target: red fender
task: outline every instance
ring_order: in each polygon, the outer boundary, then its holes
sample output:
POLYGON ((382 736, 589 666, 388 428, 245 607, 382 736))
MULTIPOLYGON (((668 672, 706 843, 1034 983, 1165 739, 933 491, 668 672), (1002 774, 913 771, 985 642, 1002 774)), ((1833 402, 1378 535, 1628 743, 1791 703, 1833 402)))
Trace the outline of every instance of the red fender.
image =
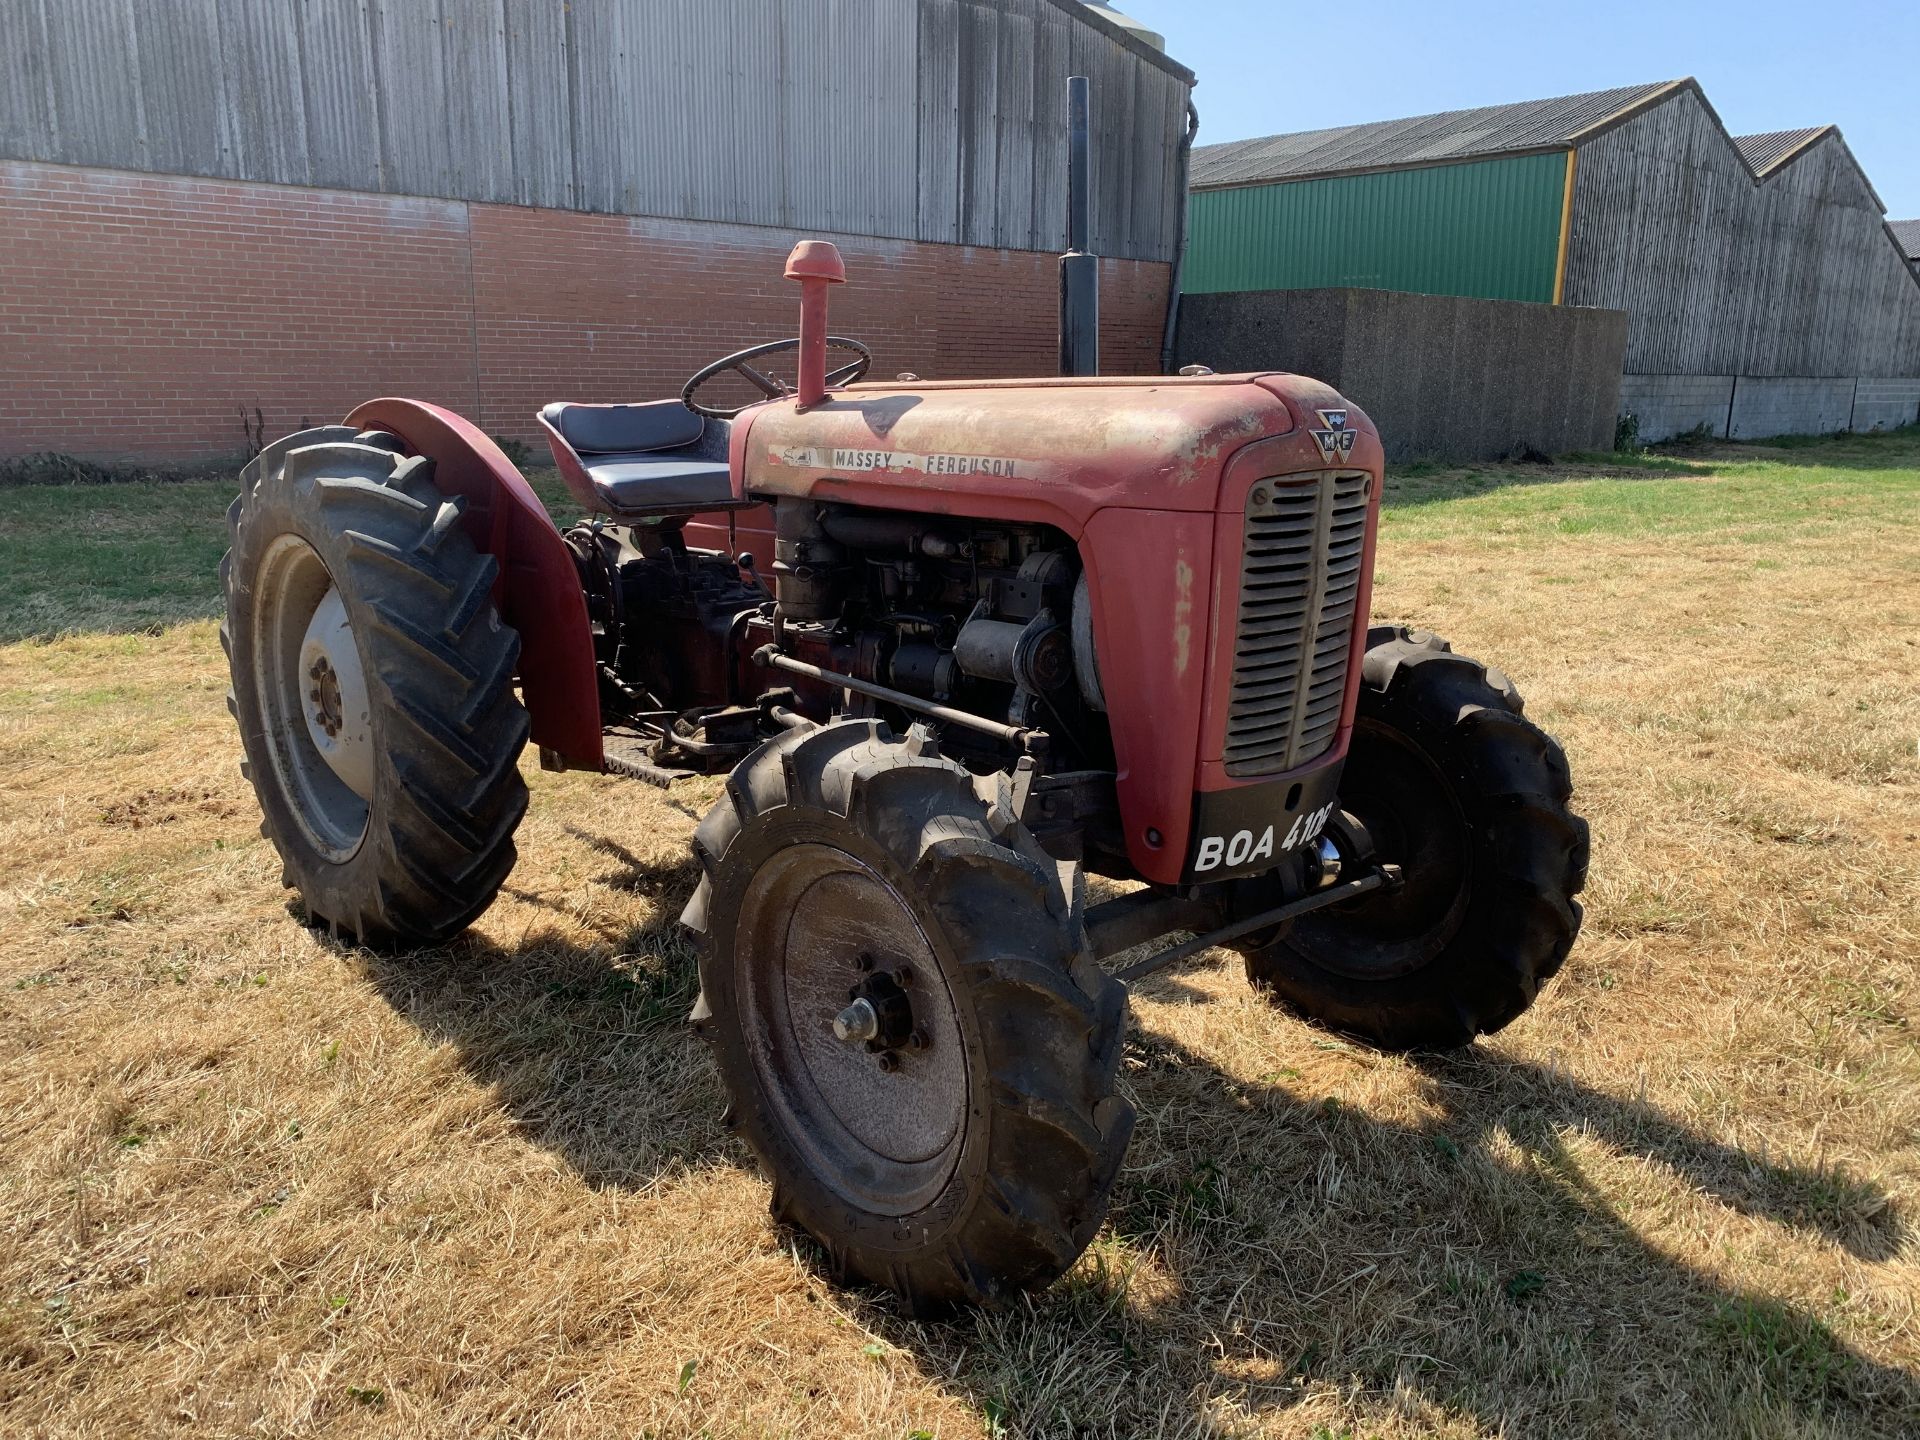
POLYGON ((485 433, 459 415, 438 406, 402 398, 381 398, 360 405, 345 418, 345 425, 394 433, 415 453, 434 457, 436 486, 467 501, 461 524, 478 549, 494 555, 500 567, 493 594, 503 619, 517 630, 521 639, 519 674, 534 743, 562 758, 570 768, 601 770, 604 758, 596 660, 583 590, 571 555, 547 511, 524 477, 485 433))

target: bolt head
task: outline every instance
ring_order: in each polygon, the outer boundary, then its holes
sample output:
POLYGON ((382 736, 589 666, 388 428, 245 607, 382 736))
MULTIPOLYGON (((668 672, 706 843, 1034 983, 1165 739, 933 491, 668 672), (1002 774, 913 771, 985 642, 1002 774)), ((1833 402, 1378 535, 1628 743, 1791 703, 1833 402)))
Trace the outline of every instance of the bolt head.
POLYGON ((855 964, 857 969, 862 973, 870 972, 874 967, 874 962, 872 956, 866 952, 862 952, 856 957, 855 964))
POLYGON ((903 988, 907 988, 913 984, 915 976, 912 967, 906 964, 901 964, 894 972, 894 979, 896 984, 903 988))
POLYGON ((882 1051, 875 1057, 880 1069, 884 1072, 892 1073, 898 1069, 900 1063, 897 1055, 890 1051, 882 1051))

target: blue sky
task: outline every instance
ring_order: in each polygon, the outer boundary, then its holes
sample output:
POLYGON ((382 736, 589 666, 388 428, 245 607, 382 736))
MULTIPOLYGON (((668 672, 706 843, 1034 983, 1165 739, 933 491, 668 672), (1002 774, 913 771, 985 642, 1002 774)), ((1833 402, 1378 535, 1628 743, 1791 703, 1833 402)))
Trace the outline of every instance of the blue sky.
POLYGON ((1202 143, 1573 93, 1693 75, 1734 134, 1837 123, 1894 219, 1920 217, 1920 4, 1912 0, 1826 0, 1812 7, 1773 0, 1623 0, 1559 6, 1503 0, 1353 0, 1324 10, 1275 0, 1116 0, 1119 9, 1166 35, 1170 54, 1197 71, 1202 143))

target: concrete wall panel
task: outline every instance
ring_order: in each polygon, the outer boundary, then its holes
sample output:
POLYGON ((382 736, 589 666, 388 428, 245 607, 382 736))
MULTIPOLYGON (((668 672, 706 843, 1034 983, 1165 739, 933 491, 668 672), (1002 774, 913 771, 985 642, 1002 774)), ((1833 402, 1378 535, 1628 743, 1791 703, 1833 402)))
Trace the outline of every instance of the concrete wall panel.
POLYGON ((1535 451, 1551 454, 1612 447, 1628 318, 1617 311, 1359 289, 1336 289, 1225 292, 1183 296, 1177 350, 1180 364, 1204 363, 1219 371, 1278 369, 1313 375, 1332 385, 1367 412, 1380 430, 1389 460, 1482 460, 1535 451))
POLYGON ((1711 436, 1725 437, 1735 378, 1729 375, 1625 375, 1622 380, 1620 410, 1638 418, 1640 440, 1650 443, 1691 432, 1704 425, 1711 436))
POLYGON ((1878 429, 1892 429, 1920 422, 1920 379, 1899 380, 1862 377, 1857 383, 1850 429, 1863 432, 1878 429))
POLYGON ((1850 377, 1768 377, 1740 376, 1735 383, 1728 434, 1731 439, 1754 439, 1789 434, 1827 434, 1848 429, 1852 420, 1857 379, 1850 377))

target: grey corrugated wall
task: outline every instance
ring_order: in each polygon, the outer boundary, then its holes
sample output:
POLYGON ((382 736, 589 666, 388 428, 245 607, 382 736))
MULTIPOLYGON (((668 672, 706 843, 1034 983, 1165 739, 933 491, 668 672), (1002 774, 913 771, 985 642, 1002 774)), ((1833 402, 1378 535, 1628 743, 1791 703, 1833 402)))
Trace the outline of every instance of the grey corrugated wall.
POLYGON ((1831 134, 1757 184, 1742 158, 1696 95, 1684 92, 1578 148, 1565 303, 1627 310, 1632 316, 1626 365, 1629 374, 1842 377, 1920 375, 1920 286, 1892 243, 1877 203, 1838 138, 1831 134))
POLYGON ((1092 76, 1098 143, 1094 248, 1112 257, 1170 260, 1177 216, 1176 159, 1191 78, 1053 0, 357 0, 0 0, 0 157, 294 184, 1052 251, 1064 247, 1064 81, 1071 72, 1092 76))

